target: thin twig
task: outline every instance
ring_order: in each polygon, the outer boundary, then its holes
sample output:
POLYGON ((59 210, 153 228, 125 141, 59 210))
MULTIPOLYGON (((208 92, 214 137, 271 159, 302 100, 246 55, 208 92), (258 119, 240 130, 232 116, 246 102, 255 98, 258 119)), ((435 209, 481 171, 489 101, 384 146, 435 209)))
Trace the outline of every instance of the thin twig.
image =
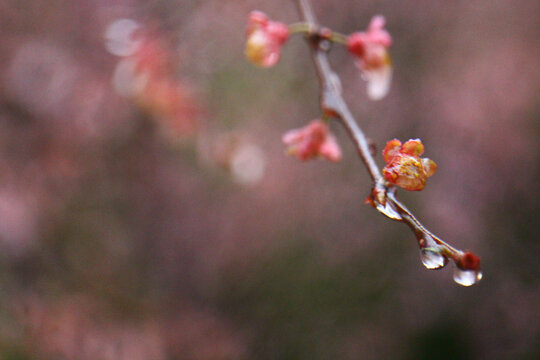
POLYGON ((368 140, 356 121, 342 96, 341 91, 340 79, 330 66, 326 50, 318 33, 320 26, 315 16, 309 0, 295 0, 303 21, 310 23, 312 31, 306 38, 311 48, 312 57, 320 84, 321 91, 320 96, 321 108, 323 112, 337 119, 343 124, 354 143, 360 157, 367 169, 372 180, 373 189, 384 193, 384 200, 400 215, 397 219, 385 214, 389 218, 405 223, 415 234, 420 243, 433 240, 437 244, 444 255, 457 261, 462 256, 463 252, 451 246, 432 233, 423 225, 417 219, 407 207, 396 198, 394 188, 386 184, 370 151, 368 140))

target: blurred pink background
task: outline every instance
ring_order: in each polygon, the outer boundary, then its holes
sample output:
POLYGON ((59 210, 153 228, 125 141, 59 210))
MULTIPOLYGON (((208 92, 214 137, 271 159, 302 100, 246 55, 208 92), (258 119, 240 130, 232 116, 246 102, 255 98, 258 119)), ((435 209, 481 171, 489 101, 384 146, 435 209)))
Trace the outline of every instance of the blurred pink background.
POLYGON ((318 85, 307 47, 300 35, 288 40, 280 63, 269 71, 255 68, 243 58, 247 13, 257 8, 276 20, 291 23, 299 20, 294 1, 152 0, 7 0, 0 2, 0 359, 537 359, 540 355, 540 290, 538 256, 539 153, 535 144, 539 136, 540 46, 540 2, 531 0, 423 1, 313 1, 320 23, 345 34, 364 29, 373 15, 384 14, 393 40, 394 81, 388 96, 377 103, 367 100, 363 81, 345 49, 335 45, 329 57, 342 78, 345 97, 365 133, 382 149, 388 139, 420 138, 440 168, 422 192, 399 194, 427 227, 458 248, 472 250, 482 258, 484 280, 469 289, 453 283, 451 266, 439 271, 426 271, 421 264, 414 235, 403 225, 388 220, 363 203, 371 183, 344 130, 336 122, 331 125, 344 150, 344 160, 337 164, 320 161, 302 163, 285 155, 280 135, 319 116, 318 85))

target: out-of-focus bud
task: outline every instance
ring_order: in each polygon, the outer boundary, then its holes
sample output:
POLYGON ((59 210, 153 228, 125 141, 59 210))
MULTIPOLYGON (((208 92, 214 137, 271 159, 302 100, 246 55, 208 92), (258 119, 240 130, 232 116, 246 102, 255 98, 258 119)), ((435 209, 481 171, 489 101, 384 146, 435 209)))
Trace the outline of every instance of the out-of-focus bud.
POLYGON ((246 57, 253 63, 262 67, 272 67, 279 61, 281 48, 289 36, 289 30, 286 24, 269 20, 266 14, 259 11, 254 11, 250 13, 247 31, 247 39, 245 53, 246 57))
POLYGON ((303 128, 291 130, 284 134, 282 141, 287 147, 287 154, 294 156, 303 161, 318 157, 322 157, 328 160, 336 162, 341 160, 342 156, 341 148, 338 144, 336 139, 330 132, 326 124, 318 119, 311 122, 303 128))
POLYGON ((363 77, 367 82, 367 93, 369 98, 373 100, 381 100, 388 92, 390 87, 392 75, 392 65, 388 49, 391 45, 392 39, 389 33, 384 29, 385 21, 383 16, 379 15, 372 18, 367 30, 364 32, 357 32, 350 35, 347 40, 347 46, 349 50, 357 59, 356 64, 361 71, 363 77))
POLYGON ((420 158, 424 151, 424 147, 419 139, 409 140, 402 145, 399 140, 394 139, 387 142, 385 149, 383 151, 383 159, 387 164, 383 169, 383 174, 386 180, 391 184, 396 185, 410 191, 418 191, 423 189, 426 183, 426 179, 434 174, 437 168, 436 163, 430 159, 426 158, 420 158))

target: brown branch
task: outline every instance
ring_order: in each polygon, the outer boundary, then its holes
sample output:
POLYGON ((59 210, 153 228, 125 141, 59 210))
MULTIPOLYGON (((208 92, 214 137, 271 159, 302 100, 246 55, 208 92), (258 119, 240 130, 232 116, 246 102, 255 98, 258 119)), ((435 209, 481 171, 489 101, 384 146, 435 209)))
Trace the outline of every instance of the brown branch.
MULTIPOLYGON (((415 234, 421 248, 436 248, 438 253, 455 261, 458 267, 463 267, 463 259, 466 253, 451 246, 429 231, 412 213, 405 205, 398 200, 395 194, 396 189, 385 182, 370 151, 367 138, 359 126, 343 98, 341 92, 340 79, 330 66, 327 53, 329 47, 321 33, 321 28, 315 16, 309 0, 295 0, 303 20, 310 24, 311 31, 307 34, 306 39, 310 46, 312 57, 320 84, 320 98, 321 108, 324 113, 338 119, 346 129, 348 134, 354 143, 360 157, 367 169, 372 180, 373 188, 372 199, 378 210, 391 219, 405 223, 415 234)), ((479 264, 476 270, 479 271, 479 264)))
POLYGON ((312 32, 307 38, 312 51, 312 56, 317 72, 320 83, 321 91, 321 108, 326 113, 341 120, 356 146, 359 155, 366 166, 374 184, 382 183, 383 179, 378 167, 370 153, 369 146, 367 139, 363 132, 357 124, 353 116, 341 95, 341 81, 335 72, 331 69, 326 52, 321 45, 321 38, 318 34, 320 28, 313 12, 309 1, 302 0, 298 0, 297 3, 303 18, 307 22, 311 24, 312 32))

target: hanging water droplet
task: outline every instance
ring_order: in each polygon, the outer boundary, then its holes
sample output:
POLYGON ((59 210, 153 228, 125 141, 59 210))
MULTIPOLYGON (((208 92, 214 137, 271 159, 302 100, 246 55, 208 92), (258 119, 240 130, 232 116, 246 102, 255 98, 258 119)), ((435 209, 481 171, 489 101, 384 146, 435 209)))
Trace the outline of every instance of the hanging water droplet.
POLYGON ((401 220, 402 219, 401 215, 397 212, 393 206, 390 201, 387 201, 385 205, 383 205, 379 203, 377 203, 376 208, 377 210, 391 219, 397 220, 401 220))
POLYGON ((421 260, 423 264, 426 268, 431 270, 443 268, 448 262, 447 258, 439 253, 435 248, 421 248, 421 260))
POLYGON ((454 271, 454 275, 453 277, 455 282, 463 286, 469 286, 473 285, 478 282, 482 279, 482 272, 479 270, 463 270, 457 267, 455 267, 454 271))

